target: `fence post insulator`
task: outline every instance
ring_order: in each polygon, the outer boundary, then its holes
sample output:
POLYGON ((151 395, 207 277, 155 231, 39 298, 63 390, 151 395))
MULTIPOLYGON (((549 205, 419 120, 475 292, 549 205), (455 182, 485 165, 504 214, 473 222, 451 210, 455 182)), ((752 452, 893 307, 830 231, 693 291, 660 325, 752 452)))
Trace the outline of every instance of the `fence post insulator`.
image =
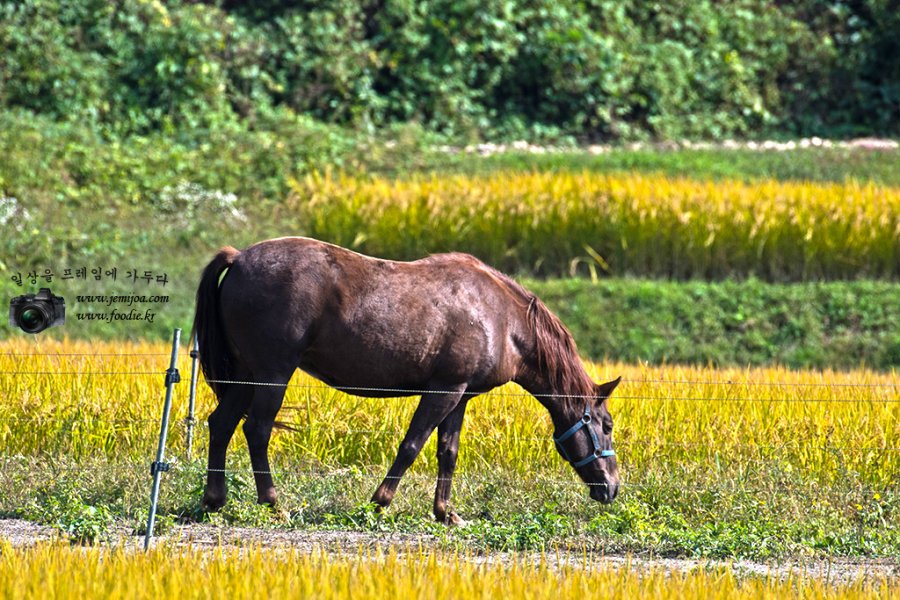
POLYGON ((151 465, 150 473, 152 477, 158 473, 164 472, 168 472, 171 466, 170 463, 164 462, 154 461, 151 465))
POLYGON ((176 368, 170 368, 166 370, 165 382, 165 386, 169 386, 170 384, 179 383, 181 380, 179 370, 176 368))

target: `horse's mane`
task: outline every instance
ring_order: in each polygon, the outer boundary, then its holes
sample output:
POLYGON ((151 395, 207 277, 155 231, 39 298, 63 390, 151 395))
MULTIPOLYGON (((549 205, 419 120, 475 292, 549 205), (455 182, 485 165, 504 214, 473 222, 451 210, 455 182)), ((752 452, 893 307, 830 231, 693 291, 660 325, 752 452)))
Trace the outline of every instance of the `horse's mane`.
POLYGON ((588 396, 593 394, 593 382, 585 371, 579 357, 573 337, 557 316, 548 309, 538 297, 532 295, 527 310, 527 316, 535 334, 535 344, 539 369, 547 373, 554 390, 561 393, 588 396))
POLYGON ((492 268, 487 267, 492 274, 518 295, 520 299, 527 303, 526 319, 534 334, 535 347, 538 369, 547 375, 553 390, 560 393, 589 396, 593 394, 593 382, 585 371, 580 359, 575 342, 571 334, 558 317, 552 313, 540 299, 510 277, 492 268))

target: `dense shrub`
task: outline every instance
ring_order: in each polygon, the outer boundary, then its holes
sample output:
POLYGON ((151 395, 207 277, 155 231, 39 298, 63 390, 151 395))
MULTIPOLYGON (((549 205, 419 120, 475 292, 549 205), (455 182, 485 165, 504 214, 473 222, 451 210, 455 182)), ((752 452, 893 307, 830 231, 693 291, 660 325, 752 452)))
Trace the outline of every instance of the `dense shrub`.
POLYGON ((803 0, 799 2, 779 2, 789 14, 812 32, 813 36, 804 40, 794 51, 779 84, 786 102, 785 111, 796 131, 832 131, 839 135, 858 135, 881 131, 897 136, 900 121, 900 7, 894 0, 803 0))
POLYGON ((896 49, 897 12, 884 0, 853 2, 812 0, 792 4, 758 0, 647 3, 637 0, 549 0, 485 3, 472 0, 387 1, 313 0, 298 3, 273 0, 258 3, 173 0, 108 1, 9 0, 0 2, 0 107, 23 107, 58 118, 93 123, 100 130, 118 134, 222 128, 242 121, 252 128, 278 105, 322 120, 369 128, 413 120, 455 137, 504 136, 612 138, 750 135, 765 129, 790 126, 802 133, 897 133, 900 54, 896 49))
POLYGON ((160 1, 111 3, 101 0, 66 2, 59 0, 30 0, 0 3, 0 101, 7 106, 21 106, 62 119, 90 122, 122 134, 152 130, 219 126, 234 118, 225 90, 227 80, 225 57, 227 29, 225 15, 205 7, 175 3, 171 12, 160 1))

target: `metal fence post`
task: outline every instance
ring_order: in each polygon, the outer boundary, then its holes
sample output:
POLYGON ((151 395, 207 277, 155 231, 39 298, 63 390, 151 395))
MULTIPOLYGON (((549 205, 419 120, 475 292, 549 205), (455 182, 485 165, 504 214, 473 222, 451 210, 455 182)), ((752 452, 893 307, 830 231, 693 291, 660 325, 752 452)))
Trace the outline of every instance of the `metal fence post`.
POLYGON ((196 423, 195 414, 195 407, 196 391, 198 379, 198 360, 199 356, 198 343, 198 337, 194 335, 192 349, 190 353, 192 361, 190 387, 188 411, 188 415, 185 420, 187 429, 186 440, 187 460, 192 459, 192 451, 194 428, 196 423))
POLYGON ((148 549, 153 534, 158 500, 161 473, 169 470, 170 465, 164 461, 165 447, 174 385, 180 381, 180 375, 176 366, 181 333, 181 329, 174 329, 170 365, 166 372, 165 380, 166 392, 156 459, 151 465, 151 474, 153 478, 153 483, 151 495, 151 502, 144 545, 144 550, 148 549))

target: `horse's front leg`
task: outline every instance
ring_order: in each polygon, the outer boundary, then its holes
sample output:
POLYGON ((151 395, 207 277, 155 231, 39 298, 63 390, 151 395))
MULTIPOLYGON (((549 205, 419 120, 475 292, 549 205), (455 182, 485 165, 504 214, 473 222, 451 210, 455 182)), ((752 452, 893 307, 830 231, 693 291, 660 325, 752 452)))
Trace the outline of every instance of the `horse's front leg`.
POLYGON ((387 507, 392 501, 401 478, 412 464, 434 430, 458 405, 466 386, 465 384, 447 387, 434 385, 441 388, 441 392, 430 392, 423 394, 419 404, 413 416, 407 432, 399 447, 397 455, 385 478, 374 493, 371 501, 381 507, 387 507))
POLYGON ((468 398, 459 402, 455 409, 441 422, 438 428, 438 444, 437 448, 438 468, 438 477, 435 494, 434 505, 434 514, 436 521, 450 525, 464 525, 465 521, 461 518, 452 509, 448 511, 449 500, 451 492, 452 479, 458 456, 460 436, 463 419, 468 402, 468 398))

